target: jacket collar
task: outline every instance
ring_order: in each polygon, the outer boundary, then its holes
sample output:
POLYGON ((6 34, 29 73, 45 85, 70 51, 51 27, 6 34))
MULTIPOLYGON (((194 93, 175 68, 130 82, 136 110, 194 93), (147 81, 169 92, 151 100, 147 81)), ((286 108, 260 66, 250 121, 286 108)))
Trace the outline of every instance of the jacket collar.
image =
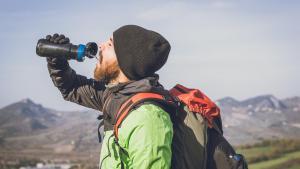
POLYGON ((159 93, 164 90, 164 87, 158 82, 159 78, 159 76, 158 74, 154 74, 153 76, 146 77, 140 80, 135 81, 131 81, 123 83, 120 83, 112 85, 107 85, 108 90, 109 90, 114 93, 119 93, 124 95, 128 95, 141 92, 157 92, 159 93))

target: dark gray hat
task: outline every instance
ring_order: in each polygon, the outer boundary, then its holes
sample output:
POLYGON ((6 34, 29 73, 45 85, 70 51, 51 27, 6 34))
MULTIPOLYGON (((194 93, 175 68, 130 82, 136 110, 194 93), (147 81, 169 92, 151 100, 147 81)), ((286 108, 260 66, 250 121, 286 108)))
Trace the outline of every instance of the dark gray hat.
POLYGON ((148 76, 152 76, 155 72, 161 68, 166 62, 171 48, 169 43, 163 36, 158 33, 141 27, 136 25, 125 25, 114 31, 113 36, 114 42, 114 46, 118 62, 120 68, 127 77, 131 80, 138 80, 148 76))

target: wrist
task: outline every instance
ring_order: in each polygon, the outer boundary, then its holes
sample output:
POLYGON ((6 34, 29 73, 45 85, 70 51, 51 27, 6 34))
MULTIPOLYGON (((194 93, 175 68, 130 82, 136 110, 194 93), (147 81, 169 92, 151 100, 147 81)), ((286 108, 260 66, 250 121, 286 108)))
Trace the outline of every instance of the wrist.
POLYGON ((63 57, 57 58, 50 57, 46 57, 47 62, 49 66, 57 68, 61 68, 61 69, 65 68, 69 66, 67 58, 63 57))

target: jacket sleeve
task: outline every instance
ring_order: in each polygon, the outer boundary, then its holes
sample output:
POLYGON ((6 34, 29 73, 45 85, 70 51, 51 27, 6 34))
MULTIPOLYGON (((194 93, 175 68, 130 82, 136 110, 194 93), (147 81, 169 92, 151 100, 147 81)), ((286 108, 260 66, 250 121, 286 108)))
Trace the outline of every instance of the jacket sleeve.
POLYGON ((164 110, 157 106, 152 104, 145 104, 130 113, 123 122, 121 127, 119 131, 120 140, 128 153, 128 158, 129 158, 127 163, 129 168, 150 169, 154 169, 161 168, 166 169, 170 168, 171 164, 171 158, 172 156, 171 147, 173 135, 173 128, 172 123, 168 114, 164 110))
POLYGON ((54 84, 60 91, 62 95, 65 100, 73 102, 86 107, 98 110, 102 110, 102 104, 101 99, 102 101, 103 92, 105 89, 105 84, 100 81, 96 81, 93 79, 88 79, 84 76, 78 75, 76 73, 69 65, 67 60, 63 58, 49 58, 48 56, 47 61, 48 70, 51 78, 54 84))

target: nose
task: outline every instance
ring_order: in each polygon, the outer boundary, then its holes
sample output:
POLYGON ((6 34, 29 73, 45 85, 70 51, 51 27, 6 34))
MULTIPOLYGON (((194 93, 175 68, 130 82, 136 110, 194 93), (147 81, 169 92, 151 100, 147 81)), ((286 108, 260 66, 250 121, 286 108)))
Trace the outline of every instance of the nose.
POLYGON ((101 44, 100 42, 99 49, 102 50, 103 50, 105 45, 104 45, 103 41, 101 44))

